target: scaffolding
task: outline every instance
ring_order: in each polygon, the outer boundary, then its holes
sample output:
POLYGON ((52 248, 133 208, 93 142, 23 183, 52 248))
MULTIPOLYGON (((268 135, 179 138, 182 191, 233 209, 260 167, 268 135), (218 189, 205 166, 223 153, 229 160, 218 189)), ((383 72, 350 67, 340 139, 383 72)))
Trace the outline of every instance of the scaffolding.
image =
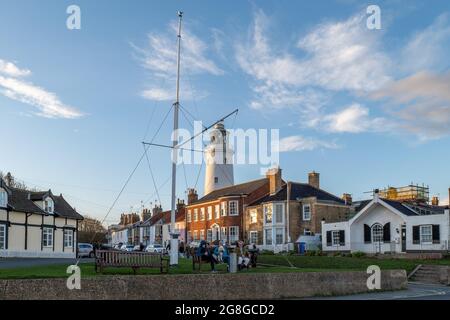
POLYGON ((421 185, 423 186, 411 184, 403 187, 390 187, 379 191, 380 197, 391 200, 404 201, 411 201, 421 203, 429 203, 429 186, 421 185))

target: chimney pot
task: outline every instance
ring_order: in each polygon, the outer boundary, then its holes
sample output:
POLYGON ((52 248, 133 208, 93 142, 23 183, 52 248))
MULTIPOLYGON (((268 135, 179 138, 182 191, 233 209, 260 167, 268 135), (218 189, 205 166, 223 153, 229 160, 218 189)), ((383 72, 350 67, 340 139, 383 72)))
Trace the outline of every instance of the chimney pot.
POLYGON ((342 198, 345 202, 346 205, 351 205, 352 203, 352 198, 351 194, 345 193, 344 193, 342 197, 342 198))
POLYGON ((197 201, 198 199, 198 195, 196 190, 192 188, 189 188, 188 191, 188 205, 189 205, 197 201))

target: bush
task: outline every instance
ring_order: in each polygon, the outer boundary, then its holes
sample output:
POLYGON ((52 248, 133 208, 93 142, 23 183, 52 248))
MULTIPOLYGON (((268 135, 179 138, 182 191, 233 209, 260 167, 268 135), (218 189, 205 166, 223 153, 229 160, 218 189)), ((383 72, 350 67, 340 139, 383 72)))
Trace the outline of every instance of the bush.
POLYGON ((262 255, 275 255, 273 251, 267 250, 263 250, 259 253, 262 255))
POLYGON ((352 255, 352 257, 358 258, 365 257, 366 255, 366 253, 361 251, 356 251, 358 252, 354 252, 352 255))
POLYGON ((334 257, 338 257, 341 256, 341 252, 334 252, 333 255, 334 257))
POLYGON ((316 250, 308 250, 310 251, 306 251, 305 254, 307 256, 316 256, 317 253, 316 250))

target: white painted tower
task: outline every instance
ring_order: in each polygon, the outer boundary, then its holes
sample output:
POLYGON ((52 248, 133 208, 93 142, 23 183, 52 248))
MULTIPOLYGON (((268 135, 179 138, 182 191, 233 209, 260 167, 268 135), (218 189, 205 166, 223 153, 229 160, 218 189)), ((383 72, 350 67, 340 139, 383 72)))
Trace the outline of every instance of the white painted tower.
POLYGON ((232 158, 233 152, 229 145, 229 139, 228 134, 224 126, 223 122, 218 122, 213 128, 210 133, 210 143, 206 148, 205 153, 206 163, 206 167, 204 191, 205 195, 206 195, 215 190, 218 189, 234 185, 234 178, 232 158))

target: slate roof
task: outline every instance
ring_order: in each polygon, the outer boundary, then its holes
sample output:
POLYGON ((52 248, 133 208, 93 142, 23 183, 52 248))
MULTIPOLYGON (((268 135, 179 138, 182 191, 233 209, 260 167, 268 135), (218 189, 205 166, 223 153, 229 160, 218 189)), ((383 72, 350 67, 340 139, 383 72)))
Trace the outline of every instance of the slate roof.
MULTIPOLYGON (((445 207, 436 206, 432 206, 427 204, 415 204, 404 201, 388 200, 390 199, 381 198, 381 200, 402 213, 403 214, 409 216, 417 216, 431 214, 444 214, 445 207)), ((359 212, 369 204, 373 200, 365 200, 360 202, 360 206, 356 207, 356 211, 359 212)))
MULTIPOLYGON (((305 183, 296 183, 292 182, 291 185, 290 200, 294 201, 301 198, 316 197, 318 201, 322 201, 331 202, 339 204, 345 204, 344 200, 325 191, 321 189, 315 188, 315 187, 305 183)), ((285 201, 287 198, 287 184, 284 184, 279 192, 273 195, 269 194, 257 200, 248 206, 253 206, 268 202, 281 201, 285 201)))
POLYGON ((263 178, 261 179, 255 180, 244 183, 238 184, 231 186, 215 190, 206 195, 195 202, 190 205, 198 204, 204 202, 212 201, 222 197, 247 195, 250 194, 265 185, 269 183, 269 178, 263 178))
MULTIPOLYGON (((32 198, 33 199, 41 200, 50 191, 40 192, 35 192, 14 188, 7 187, 10 191, 10 195, 8 197, 8 203, 9 207, 15 211, 23 212, 27 213, 46 214, 46 212, 33 202, 32 198)), ((51 196, 54 201, 54 215, 61 217, 65 217, 73 219, 82 220, 83 216, 79 214, 76 210, 69 205, 62 195, 58 196, 51 196)))

